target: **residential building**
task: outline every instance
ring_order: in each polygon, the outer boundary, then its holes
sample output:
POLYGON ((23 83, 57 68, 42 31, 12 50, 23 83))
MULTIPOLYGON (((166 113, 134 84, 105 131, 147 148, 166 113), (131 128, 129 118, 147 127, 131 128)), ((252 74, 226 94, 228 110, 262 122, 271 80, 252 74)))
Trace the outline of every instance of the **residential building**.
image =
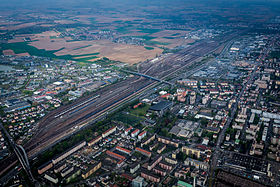
POLYGON ((108 155, 119 160, 125 160, 125 157, 116 153, 112 152, 108 150, 106 152, 107 156, 108 155))
POLYGON ((149 181, 157 183, 161 182, 160 181, 160 177, 156 175, 150 171, 143 169, 142 169, 141 173, 141 177, 142 177, 149 181))
POLYGON ((115 132, 117 128, 115 125, 114 127, 113 127, 109 129, 103 133, 102 134, 103 139, 104 138, 115 132))
POLYGON ((132 183, 132 187, 143 187, 144 185, 144 178, 143 178, 139 176, 138 176, 134 179, 133 179, 132 183))
POLYGON ((127 149, 123 148, 119 146, 117 146, 116 149, 117 150, 121 152, 126 154, 131 155, 131 151, 127 149))
POLYGON ((140 140, 144 138, 146 136, 147 132, 146 131, 142 131, 138 136, 139 141, 140 140))
POLYGON ((55 174, 51 173, 46 173, 44 176, 44 178, 55 184, 59 183, 58 182, 58 178, 55 174))
POLYGON ((149 163, 147 168, 148 170, 152 170, 162 159, 164 157, 160 156, 155 157, 150 163, 149 163))
POLYGON ((181 150, 183 152, 188 155, 194 155, 197 157, 195 158, 200 158, 200 150, 198 149, 185 146, 183 146, 181 150))
POLYGON ((138 163, 134 163, 136 164, 131 165, 130 169, 130 173, 133 174, 140 168, 140 164, 138 163))
POLYGON ((143 147, 143 146, 148 144, 152 141, 155 140, 156 136, 156 134, 154 134, 152 135, 145 140, 146 141, 141 142, 141 147, 143 147))
POLYGON ((101 162, 97 162, 89 168, 84 172, 82 174, 83 179, 85 179, 89 177, 91 175, 101 167, 101 162))
POLYGON ((179 147, 179 141, 177 140, 172 140, 166 137, 158 136, 158 141, 165 144, 171 145, 175 147, 179 147))
POLYGON ((53 167, 53 163, 50 161, 46 163, 38 168, 38 174, 41 174, 45 172, 51 168, 53 167))
POLYGON ((148 157, 151 157, 152 153, 143 149, 137 147, 136 146, 135 151, 140 153, 148 157))

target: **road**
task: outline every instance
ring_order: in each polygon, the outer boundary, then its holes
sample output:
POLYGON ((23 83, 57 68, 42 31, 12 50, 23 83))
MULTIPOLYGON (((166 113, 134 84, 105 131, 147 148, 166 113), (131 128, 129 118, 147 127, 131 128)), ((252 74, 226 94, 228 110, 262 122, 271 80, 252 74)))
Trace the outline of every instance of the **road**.
MULTIPOLYGON (((220 133, 218 137, 217 143, 213 153, 212 155, 211 168, 210 179, 211 177, 212 181, 210 181, 210 186, 213 186, 214 172, 217 166, 217 161, 220 157, 221 151, 220 147, 225 137, 225 133, 234 119, 234 117, 237 111, 239 102, 241 97, 246 89, 248 85, 252 84, 253 80, 254 82, 254 77, 256 76, 256 72, 261 65, 262 64, 259 64, 255 66, 249 77, 248 81, 244 84, 243 83, 242 89, 239 93, 233 106, 231 110, 231 114, 226 123, 224 127, 220 133)), ((269 54, 269 50, 267 49, 261 52, 262 56, 261 54, 258 58, 260 62, 264 61, 268 54, 269 54)), ((274 40, 271 42, 273 43, 276 41, 274 40)))
MULTIPOLYGON (((258 66, 255 66, 255 67, 252 73, 251 74, 249 79, 246 84, 243 85, 242 89, 239 93, 236 99, 236 101, 232 107, 231 111, 231 115, 229 116, 227 121, 225 125, 219 135, 217 141, 215 149, 212 155, 211 168, 211 173, 210 173, 212 180, 214 177, 214 171, 217 165, 217 161, 220 156, 220 151, 222 151, 220 148, 222 142, 224 141, 225 135, 226 130, 229 128, 233 120, 238 108, 238 104, 240 100, 240 99, 244 92, 247 86, 247 85, 251 84, 255 75, 258 66)), ((214 180, 210 181, 213 182, 213 181, 214 180)), ((213 184, 210 185, 213 186, 213 184)))
MULTIPOLYGON (((64 137, 73 133, 77 130, 98 119, 106 114, 112 109, 135 95, 137 95, 144 90, 152 87, 157 84, 154 80, 147 81, 147 79, 134 77, 135 78, 130 78, 112 85, 106 87, 96 92, 91 97, 98 95, 101 96, 88 104, 85 100, 91 98, 82 99, 70 105, 52 112, 42 119, 38 124, 38 130, 31 140, 25 146, 29 156, 34 156, 39 152, 52 145, 64 137), (82 105, 78 107, 75 107, 84 101, 86 106, 82 105), (60 117, 55 118, 55 116, 60 116, 61 112, 64 114, 60 117), (70 109, 74 107, 74 110, 70 109), (63 111, 69 111, 64 113, 63 111)), ((217 49, 220 45, 220 41, 218 42, 205 41, 187 49, 183 50, 177 54, 171 55, 157 63, 150 66, 145 71, 147 75, 162 79, 190 65, 207 54, 217 49), (172 66, 169 69, 165 67, 162 70, 161 66, 172 66)))
POLYGON ((136 72, 129 71, 127 70, 123 70, 124 72, 132 74, 146 78, 157 81, 161 83, 167 84, 173 86, 174 86, 174 84, 170 82, 166 81, 162 79, 157 78, 144 74, 136 72))
MULTIPOLYGON (((148 81, 144 78, 133 77, 105 87, 86 97, 81 98, 71 104, 59 108, 49 113, 37 123, 37 131, 30 141, 24 145, 29 157, 32 157, 52 146, 58 142, 72 135, 81 129, 105 117, 109 113, 115 110, 127 102, 139 97, 141 94, 157 85, 158 82, 150 80, 148 81), (91 98, 96 96, 101 95, 96 99, 91 100, 91 98)), ((236 33, 232 33, 212 41, 206 40, 196 44, 175 54, 169 55, 167 57, 160 60, 155 63, 150 62, 139 65, 139 72, 156 78, 163 79, 191 65, 195 62, 199 60, 204 56, 216 50, 222 45, 240 34, 240 32, 236 33)), ((4 163, 0 165, 0 170, 7 168, 12 166, 4 163)))
POLYGON ((155 82, 142 80, 128 79, 113 86, 114 91, 110 90, 111 86, 106 87, 95 94, 101 96, 90 104, 83 108, 84 106, 77 108, 73 111, 73 110, 66 109, 70 111, 60 117, 56 118, 52 117, 60 114, 60 111, 58 114, 57 112, 48 118, 46 118, 38 124, 42 127, 32 139, 32 140, 25 145, 28 151, 29 157, 34 155, 63 137, 70 135, 76 131, 93 122, 107 115, 109 111, 114 110, 117 106, 118 108, 120 103, 123 103, 133 98, 139 94, 146 89, 155 84, 155 82))
POLYGON ((28 158, 25 151, 22 146, 16 144, 13 139, 9 134, 5 128, 4 127, 2 123, 0 121, 0 127, 4 133, 7 138, 10 145, 17 157, 20 162, 21 165, 24 169, 28 175, 28 178, 29 176, 31 182, 35 183, 36 181, 32 174, 28 159, 28 158))

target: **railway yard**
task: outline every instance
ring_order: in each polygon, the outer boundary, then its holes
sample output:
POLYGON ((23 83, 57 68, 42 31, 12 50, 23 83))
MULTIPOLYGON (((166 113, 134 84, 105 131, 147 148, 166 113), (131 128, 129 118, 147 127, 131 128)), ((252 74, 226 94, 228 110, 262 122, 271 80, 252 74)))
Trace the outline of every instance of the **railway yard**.
MULTIPOLYGON (((37 132, 31 140, 24 146, 27 151, 29 156, 33 156, 37 153, 53 144, 63 137, 73 133, 88 123, 97 119, 108 113, 113 108, 126 101, 137 93, 149 88, 155 84, 154 80, 147 82, 144 78, 129 78, 125 80, 101 89, 89 97, 79 99, 70 105, 61 107, 53 111, 38 122, 37 132)), ((146 65, 141 66, 140 71, 147 75, 149 75, 160 78, 164 78, 172 74, 177 70, 192 65, 192 63, 215 50, 222 44, 237 35, 234 33, 216 41, 203 41, 194 45, 175 54, 171 54, 165 58, 159 60, 154 63, 150 62, 146 65)))
POLYGON ((19 3, 4 0, 0 4, 0 96, 0 186, 75 186, 79 187, 92 186, 129 186, 133 187, 168 186, 178 187, 233 186, 263 186, 280 187, 280 10, 280 2, 270 0, 232 1, 189 0, 183 1, 153 0, 155 1, 95 0, 91 1, 75 0, 38 1, 32 0, 19 3))
MULTIPOLYGON (((92 94, 88 96, 77 99, 72 104, 64 105, 50 112, 38 122, 33 136, 24 146, 25 149, 29 157, 32 158, 43 151, 46 150, 55 144, 77 132, 84 127, 106 117, 110 112, 114 111, 124 104, 136 98, 159 83, 153 80, 146 81, 148 80, 146 78, 134 76, 100 89, 92 94)), ((203 40, 192 45, 173 54, 164 55, 163 57, 143 63, 139 64, 137 71, 146 75, 156 77, 162 80, 182 69, 189 67, 196 62, 198 62, 208 54, 214 51, 228 41, 237 36, 240 31, 237 33, 231 33, 226 36, 218 38, 214 40, 203 40)), ((15 165, 15 157, 12 153, 10 157, 5 159, 5 163, 1 166, 3 172, 15 165)))
MULTIPOLYGON (((150 95, 152 89, 171 86, 171 91, 181 77, 179 72, 177 76, 176 72, 188 71, 197 71, 204 67, 202 61, 213 55, 221 46, 225 47, 221 54, 223 54, 230 50, 230 47, 242 32, 228 34, 227 36, 217 38, 214 40, 204 40, 196 43, 176 53, 163 55, 155 59, 138 65, 137 72, 122 70, 130 75, 121 80, 109 85, 100 88, 86 96, 78 98, 69 104, 63 105, 49 112, 37 122, 32 138, 23 145, 28 155, 29 159, 37 159, 37 157, 61 142, 91 125, 106 118, 107 116, 123 106, 145 95, 150 95), (171 82, 167 81, 171 78, 171 82)), ((114 131, 113 138, 119 133, 123 131, 122 136, 127 137, 123 134, 128 134, 129 130, 124 131, 123 122, 118 120, 120 126, 116 133, 116 126, 115 126, 102 133, 102 136, 97 137, 87 144, 91 145, 86 149, 98 149, 98 151, 93 151, 93 158, 99 157, 105 149, 101 149, 111 138, 105 138, 114 131), (95 141, 100 142, 103 137, 104 141, 92 147, 95 141)), ((161 135, 157 135, 157 141, 164 143, 175 145, 175 147, 186 144, 186 140, 176 139, 168 143, 171 140, 162 140, 162 131, 162 130, 147 125, 136 139, 134 134, 139 133, 140 129, 135 129, 130 135, 132 140, 135 141, 133 145, 125 145, 132 150, 136 144, 142 139, 139 137, 146 136, 145 128, 151 129, 156 129, 155 134, 159 133, 161 135)), ((2 169, 2 173, 7 171, 18 163, 15 155, 11 154, 0 167, 2 169)), ((126 160, 126 157, 114 153, 115 149, 111 146, 106 146, 112 148, 111 151, 106 151, 106 154, 117 159, 126 160)), ((150 179, 154 182, 159 183, 163 183, 166 178, 150 175, 156 178, 150 179)), ((141 176, 149 180, 148 173, 141 169, 141 176)), ((167 148, 162 143, 158 153, 167 148)), ((104 161, 105 165, 102 169, 110 168, 112 165, 106 165, 107 161, 104 161)), ((152 172, 163 172, 159 168, 155 168, 152 172)), ((168 101, 161 107, 169 107, 168 101)), ((211 167, 215 169, 217 164, 215 161, 211 167)), ((176 170, 181 168, 176 165, 174 167, 176 176, 176 170)), ((163 91, 162 98, 169 95, 163 91)), ((142 150, 142 154, 147 155, 151 154, 142 150)), ((268 182, 271 180, 264 177, 263 181, 268 182)), ((129 152, 129 150, 124 150, 118 147, 117 149, 122 151, 129 152)), ((190 98, 190 103, 193 96, 191 91, 190 98)), ((140 103, 132 107, 137 107, 143 103, 140 103)), ((117 114, 129 113, 122 111, 117 114)), ((44 170, 38 169, 39 174, 44 170)), ((177 93, 180 94, 180 89, 177 89, 177 93)), ((220 142, 225 138, 221 136, 220 142)), ((115 170, 121 174, 120 169, 115 170)), ((184 80, 188 85, 189 80, 184 80)), ((156 113, 159 117, 163 114, 156 113)), ((210 93, 216 90, 210 89, 210 93)), ((12 174, 16 170, 10 170, 12 174)), ((137 112, 135 117, 139 118, 137 112)), ((152 150, 153 145, 148 149, 152 150)), ((82 142, 84 147, 86 142, 82 142)), ((121 167, 117 164, 117 168, 121 167)), ((173 112, 177 109, 172 109, 173 112)), ((145 163, 148 160, 144 159, 145 163)), ((174 150, 169 147, 168 149, 174 150)), ((64 158, 64 156, 58 158, 64 158)), ((105 160, 109 158, 105 157, 105 160)))
POLYGON ((68 135, 74 132, 84 126, 87 122, 94 121, 100 118, 103 114, 108 112, 108 111, 135 94, 150 84, 150 83, 143 80, 137 80, 136 78, 132 78, 115 84, 111 86, 106 87, 96 92, 93 96, 74 103, 72 105, 68 106, 63 109, 60 109, 51 113, 39 122, 38 132, 32 139, 32 140, 25 145, 27 151, 30 156, 47 147, 52 144, 60 138, 64 136, 68 135), (100 95, 99 98, 95 96, 100 95), (85 103, 81 105, 80 103, 85 103))
MULTIPOLYGON (((38 122, 37 132, 31 140, 24 146, 27 151, 29 156, 33 156, 52 145, 64 137, 77 131, 84 126, 89 123, 96 120, 105 115, 111 110, 144 90, 153 86, 157 82, 153 81, 147 81, 143 78, 129 78, 125 80, 101 89, 92 95, 85 98, 81 98, 70 105, 61 107, 53 111, 38 122)), ((217 49, 222 44, 237 35, 234 33, 216 41, 203 41, 196 44, 175 54, 172 54, 155 62, 156 63, 150 62, 141 66, 140 71, 147 75, 149 75, 160 78, 164 78, 172 74, 178 70, 192 65, 197 60, 217 49)))
MULTIPOLYGON (((203 40, 196 43, 173 54, 163 55, 160 57, 138 65, 138 71, 139 75, 146 75, 143 77, 137 75, 129 76, 124 79, 113 84, 102 87, 94 92, 85 97, 81 97, 69 104, 60 106, 56 109, 49 112, 41 119, 37 123, 34 134, 30 140, 23 145, 27 153, 29 158, 36 158, 36 156, 42 153, 61 141, 73 135, 88 126, 105 118, 109 114, 115 111, 122 106, 138 98, 159 84, 158 81, 162 80, 161 84, 163 84, 166 79, 170 77, 174 80, 176 80, 176 73, 186 69, 191 70, 200 66, 199 64, 202 60, 222 46, 226 46, 232 39, 236 39, 241 32, 235 33, 234 32, 224 36, 219 37, 214 40, 203 40)), ((5 163, 1 167, 3 172, 15 165, 16 156, 12 154, 10 157, 5 159, 5 163)), ((171 84, 173 87, 173 81, 171 84)))

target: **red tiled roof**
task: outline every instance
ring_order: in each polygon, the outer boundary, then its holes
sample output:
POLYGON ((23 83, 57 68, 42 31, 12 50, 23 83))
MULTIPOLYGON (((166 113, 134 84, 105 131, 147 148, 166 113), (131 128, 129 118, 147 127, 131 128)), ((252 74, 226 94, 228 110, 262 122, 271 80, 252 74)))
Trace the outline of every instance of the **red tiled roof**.
POLYGON ((99 136, 95 138, 88 143, 91 143, 102 137, 103 136, 99 136))
POLYGON ((197 147, 204 150, 208 150, 209 148, 203 145, 197 145, 197 147))
POLYGON ((126 152, 130 154, 132 152, 130 150, 123 148, 119 146, 116 147, 117 150, 121 150, 126 152))
POLYGON ((168 93, 166 94, 161 96, 161 98, 165 98, 171 95, 172 94, 168 93))
POLYGON ((125 157, 118 154, 110 151, 108 150, 107 149, 106 154, 111 155, 113 155, 117 157, 122 160, 126 159, 125 158, 125 157))
POLYGON ((38 96, 33 97, 37 99, 39 98, 43 98, 47 96, 45 95, 42 95, 38 96))
POLYGON ((138 136, 141 136, 145 134, 147 132, 145 131, 141 132, 138 136))
POLYGON ((116 164, 120 164, 125 161, 121 160, 116 164))
POLYGON ((140 131, 138 130, 140 129, 137 129, 133 131, 132 134, 134 134, 140 131))
POLYGON ((46 94, 56 94, 56 92, 51 91, 47 91, 49 92, 46 92, 46 94))
POLYGON ((115 128, 117 127, 115 126, 109 129, 102 134, 104 134, 110 131, 115 128))
POLYGON ((133 127, 130 127, 124 131, 129 132, 132 128, 133 127))
POLYGON ((135 149, 146 154, 150 155, 152 153, 150 152, 149 152, 143 149, 136 147, 135 149))

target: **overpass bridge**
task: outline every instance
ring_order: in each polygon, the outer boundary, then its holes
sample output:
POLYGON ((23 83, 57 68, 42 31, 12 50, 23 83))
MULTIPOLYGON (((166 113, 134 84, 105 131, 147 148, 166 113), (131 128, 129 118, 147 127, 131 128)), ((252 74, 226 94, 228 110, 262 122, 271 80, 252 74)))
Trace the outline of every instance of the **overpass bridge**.
POLYGON ((158 78, 154 77, 144 74, 136 72, 125 70, 121 70, 127 73, 133 74, 139 76, 153 80, 163 83, 170 85, 173 87, 174 85, 174 83, 169 82, 158 78))
POLYGON ((29 162, 28 157, 26 153, 26 152, 22 146, 15 143, 13 139, 4 127, 2 123, 0 121, 0 127, 6 136, 10 145, 15 153, 22 167, 26 172, 27 173, 29 178, 34 185, 36 182, 36 181, 32 174, 29 162))

